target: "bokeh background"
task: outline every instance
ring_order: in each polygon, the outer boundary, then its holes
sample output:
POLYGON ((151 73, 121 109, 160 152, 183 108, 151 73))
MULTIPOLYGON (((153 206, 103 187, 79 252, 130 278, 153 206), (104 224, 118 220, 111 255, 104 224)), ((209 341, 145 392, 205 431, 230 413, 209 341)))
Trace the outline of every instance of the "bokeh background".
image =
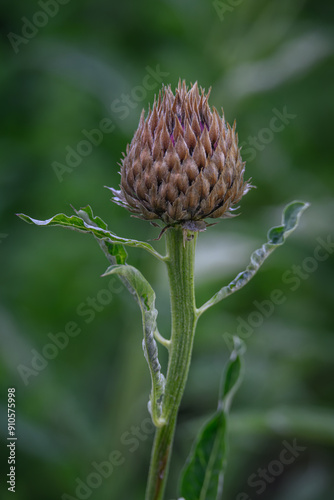
MULTIPOLYGON (((223 108, 229 123, 236 119, 248 175, 256 186, 242 201, 239 218, 222 221, 199 236, 196 267, 197 296, 199 305, 246 267, 250 253, 264 243, 269 227, 279 224, 283 205, 297 198, 311 203, 298 228, 285 245, 274 253, 247 287, 209 311, 199 322, 190 375, 180 414, 166 499, 176 499, 178 476, 199 427, 216 408, 220 374, 230 351, 225 339, 239 331, 247 345, 245 377, 233 405, 230 424, 230 457, 223 498, 237 500, 328 500, 334 494, 334 424, 333 249, 330 244, 314 257, 320 238, 330 243, 333 238, 333 100, 334 3, 299 0, 250 1, 160 0, 109 2, 105 0, 2 1, 0 9, 1 39, 0 97, 1 101, 0 171, 1 175, 0 218, 1 292, 0 315, 1 430, 1 499, 13 498, 7 490, 6 401, 8 387, 15 387, 17 401, 16 500, 143 499, 153 436, 146 407, 151 383, 141 347, 142 336, 139 309, 119 283, 101 277, 108 263, 92 237, 56 228, 38 228, 25 224, 14 215, 20 211, 41 219, 90 204, 116 234, 148 241, 157 237, 159 230, 132 217, 123 209, 111 203, 106 186, 119 185, 118 162, 137 125, 142 107, 146 108, 163 83, 176 87, 179 77, 211 89, 210 105, 223 108), (285 442, 304 448, 283 471, 277 462, 285 442), (72 327, 81 332, 57 349, 52 336, 72 327), (85 133, 102 126, 107 128, 99 144, 87 146, 85 133), (114 469, 105 469, 106 478, 100 480, 93 465, 108 460, 113 451, 114 469), (281 290, 282 304, 269 306, 273 289, 281 290), (258 468, 272 471, 260 486, 258 468), (269 313, 260 312, 264 300, 269 313)), ((160 330, 168 336, 169 310, 167 282, 162 266, 142 250, 130 249, 128 262, 138 267, 156 290, 160 330)), ((161 363, 166 367, 166 353, 160 348, 161 363)), ((152 243, 163 252, 163 240, 152 243)))

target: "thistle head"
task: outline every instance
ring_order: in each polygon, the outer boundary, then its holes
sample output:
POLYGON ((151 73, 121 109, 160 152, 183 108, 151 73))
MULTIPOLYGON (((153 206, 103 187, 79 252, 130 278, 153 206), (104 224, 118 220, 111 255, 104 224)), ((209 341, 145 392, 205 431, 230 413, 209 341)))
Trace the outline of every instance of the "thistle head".
POLYGON ((204 219, 229 217, 234 206, 250 188, 250 184, 243 179, 245 164, 241 158, 235 126, 231 127, 213 106, 211 110, 208 101, 210 90, 206 95, 202 88, 199 90, 196 82, 189 90, 184 81, 180 81, 174 95, 170 87, 163 87, 146 117, 143 110, 138 127, 130 144, 127 148, 121 163, 121 180, 120 191, 110 188, 114 196, 113 201, 124 207, 140 218, 152 221, 158 218, 168 225, 179 224, 194 231, 201 230, 205 227, 204 219))

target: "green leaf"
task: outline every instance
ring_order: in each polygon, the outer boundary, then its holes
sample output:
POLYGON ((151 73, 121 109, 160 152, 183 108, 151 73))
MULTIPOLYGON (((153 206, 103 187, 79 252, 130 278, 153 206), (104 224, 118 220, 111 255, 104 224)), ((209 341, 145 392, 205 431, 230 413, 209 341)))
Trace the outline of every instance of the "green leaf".
POLYGON ((219 500, 222 495, 224 475, 226 467, 227 447, 227 418, 232 398, 236 390, 240 383, 242 371, 242 362, 241 358, 243 351, 243 345, 237 337, 234 337, 234 349, 231 355, 223 376, 221 386, 221 390, 217 412, 214 415, 204 426, 200 432, 182 475, 180 486, 180 494, 187 500, 219 500))
POLYGON ((246 285, 255 274, 267 258, 275 249, 283 244, 285 240, 297 227, 300 217, 304 211, 308 208, 309 204, 299 201, 294 201, 285 207, 282 217, 282 223, 280 226, 271 228, 268 233, 268 241, 259 249, 253 252, 250 259, 250 263, 247 267, 246 270, 238 274, 235 279, 231 281, 228 285, 222 288, 208 301, 197 310, 198 317, 205 311, 217 303, 246 285))
POLYGON ((163 425, 164 421, 160 417, 165 381, 158 358, 158 351, 154 336, 160 340, 167 348, 170 341, 162 338, 158 331, 156 323, 157 311, 155 307, 155 293, 149 284, 136 268, 125 265, 127 253, 123 245, 142 248, 148 251, 160 260, 165 260, 152 246, 144 242, 122 238, 109 231, 106 223, 101 218, 94 216, 91 206, 87 206, 79 210, 73 209, 76 215, 70 216, 59 214, 44 221, 34 219, 24 214, 17 214, 21 219, 29 223, 39 226, 59 226, 82 232, 91 233, 98 242, 108 259, 111 265, 103 276, 110 274, 118 274, 120 278, 139 304, 142 313, 144 333, 143 350, 149 366, 152 380, 152 389, 149 407, 155 426, 163 425))
MULTIPOLYGON (((103 239, 97 238, 94 234, 94 236, 102 250, 104 252, 111 264, 125 264, 127 257, 127 253, 123 245, 116 244, 108 239, 103 239)), ((78 211, 73 208, 73 209, 78 216, 84 220, 88 225, 96 227, 104 230, 108 230, 107 224, 99 217, 94 215, 92 210, 90 206, 86 206, 78 211)))
POLYGON ((126 250, 116 251, 112 245, 125 245, 131 247, 136 247, 144 249, 160 260, 164 258, 148 243, 130 239, 122 238, 116 235, 107 229, 107 225, 98 217, 94 217, 92 209, 88 206, 78 211, 75 210, 76 215, 70 216, 63 214, 58 214, 51 218, 43 221, 34 219, 24 214, 17 214, 21 219, 29 223, 39 226, 59 226, 69 228, 81 232, 91 233, 99 240, 105 242, 108 249, 115 256, 117 264, 124 264, 126 256, 124 253, 126 250))
POLYGON ((154 423, 158 427, 164 425, 165 421, 161 418, 162 408, 162 400, 164 392, 165 383, 165 379, 161 371, 161 366, 159 362, 157 345, 154 338, 157 332, 157 325, 156 321, 158 312, 155 307, 155 294, 151 286, 139 271, 132 266, 124 265, 115 265, 108 268, 104 275, 117 274, 126 278, 135 292, 136 297, 141 310, 142 315, 144 339, 143 340, 143 350, 149 367, 152 383, 152 388, 149 405, 149 409, 154 423))
POLYGON ((227 413, 228 412, 233 398, 240 384, 241 380, 241 375, 243 367, 242 364, 242 357, 245 351, 245 344, 237 336, 233 336, 233 341, 234 347, 222 378, 220 394, 219 401, 219 407, 223 407, 227 413))

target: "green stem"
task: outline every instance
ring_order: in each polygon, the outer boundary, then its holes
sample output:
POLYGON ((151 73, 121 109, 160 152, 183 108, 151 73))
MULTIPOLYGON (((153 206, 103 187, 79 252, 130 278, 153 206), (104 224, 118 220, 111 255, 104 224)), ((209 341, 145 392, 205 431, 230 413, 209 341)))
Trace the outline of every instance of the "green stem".
POLYGON ((164 426, 157 428, 152 451, 151 462, 146 493, 146 500, 162 500, 166 485, 171 454, 177 416, 186 383, 190 365, 193 341, 197 319, 194 285, 194 272, 195 246, 197 233, 194 234, 194 239, 184 242, 182 228, 171 228, 166 231, 167 257, 166 261, 170 288, 171 312, 171 342, 169 348, 169 359, 162 416, 167 421, 164 426))

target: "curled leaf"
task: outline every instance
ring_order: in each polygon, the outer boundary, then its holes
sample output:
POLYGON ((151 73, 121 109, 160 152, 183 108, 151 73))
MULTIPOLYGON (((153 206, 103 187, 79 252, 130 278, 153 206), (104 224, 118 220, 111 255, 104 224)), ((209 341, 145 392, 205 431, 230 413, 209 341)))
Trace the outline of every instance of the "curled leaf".
POLYGON ((220 289, 214 296, 198 309, 198 316, 208 309, 247 284, 267 258, 276 248, 284 243, 286 238, 296 229, 301 215, 310 204, 299 201, 294 201, 285 207, 282 217, 282 224, 279 226, 271 228, 268 233, 268 241, 259 249, 253 252, 250 259, 250 263, 245 270, 238 274, 235 279, 231 281, 228 285, 220 289))
MULTIPOLYGON (((115 245, 125 245, 131 247, 136 247, 144 249, 160 260, 164 258, 148 243, 130 239, 122 238, 107 229, 107 225, 98 217, 94 217, 91 207, 88 206, 76 211, 76 215, 68 216, 64 214, 58 214, 51 218, 43 221, 34 219, 24 214, 17 214, 21 219, 31 224, 34 224, 38 226, 59 226, 64 227, 81 232, 91 233, 99 240, 105 241, 108 248, 112 251, 110 244, 115 245)), ((120 264, 124 263, 126 256, 123 251, 115 251, 115 255, 117 263, 120 264)))
POLYGON ((157 345, 154 337, 157 330, 157 325, 156 321, 158 312, 155 307, 155 294, 151 286, 139 271, 132 266, 124 265, 115 265, 108 268, 104 275, 117 274, 122 276, 127 279, 134 291, 142 313, 143 329, 144 336, 143 341, 143 348, 145 357, 149 367, 152 383, 152 388, 149 405, 149 409, 154 423, 157 427, 164 425, 165 421, 161 418, 162 408, 162 400, 164 392, 165 383, 165 379, 161 371, 161 366, 159 362, 157 345))

